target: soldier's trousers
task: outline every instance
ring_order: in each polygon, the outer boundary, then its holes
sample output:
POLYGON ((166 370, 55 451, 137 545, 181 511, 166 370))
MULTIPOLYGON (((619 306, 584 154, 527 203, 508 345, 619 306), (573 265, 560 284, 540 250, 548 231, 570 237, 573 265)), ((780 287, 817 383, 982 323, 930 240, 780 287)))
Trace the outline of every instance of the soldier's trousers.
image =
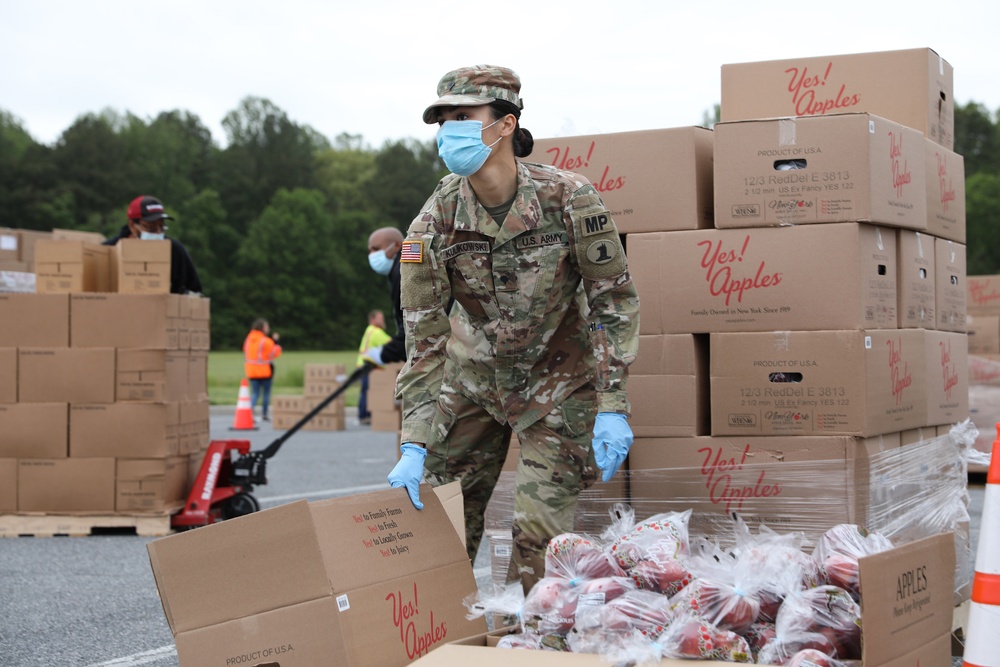
MULTIPOLYGON (((592 450, 592 432, 597 410, 596 393, 591 384, 579 389, 547 415, 518 434, 520 456, 517 466, 513 504, 513 552, 507 582, 520 580, 526 593, 544 573, 545 548, 552 537, 572 530, 579 492, 593 484, 598 473, 592 450)), ((460 479, 464 497, 467 552, 474 562, 484 531, 484 513, 495 487, 509 447, 511 428, 498 422, 484 409, 449 386, 442 386, 425 463, 425 480, 435 486, 460 479)))

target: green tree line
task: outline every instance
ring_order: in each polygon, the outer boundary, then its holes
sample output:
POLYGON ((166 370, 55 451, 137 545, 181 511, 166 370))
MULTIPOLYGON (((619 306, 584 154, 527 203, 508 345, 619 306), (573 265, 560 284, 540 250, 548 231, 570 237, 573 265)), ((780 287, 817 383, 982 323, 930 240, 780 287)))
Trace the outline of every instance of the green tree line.
MULTIPOLYGON (((368 233, 382 225, 405 229, 445 172, 432 141, 397 140, 372 149, 360 135, 341 134, 331 140, 306 125, 299 124, 266 98, 247 97, 222 120, 227 142, 220 148, 198 116, 182 110, 165 111, 150 121, 111 110, 81 115, 50 147, 34 140, 16 117, 0 108, 0 226, 45 230, 56 228, 99 232, 111 237, 124 223, 126 204, 141 193, 160 197, 173 217, 169 233, 186 244, 199 270, 206 294, 212 298, 212 349, 238 349, 254 317, 267 317, 290 350, 350 349, 358 343, 370 308, 390 309, 387 282, 369 269, 366 258, 368 233)), ((1000 114, 973 102, 955 107, 955 151, 964 156, 966 177, 968 273, 972 275, 1000 273, 1000 114)))

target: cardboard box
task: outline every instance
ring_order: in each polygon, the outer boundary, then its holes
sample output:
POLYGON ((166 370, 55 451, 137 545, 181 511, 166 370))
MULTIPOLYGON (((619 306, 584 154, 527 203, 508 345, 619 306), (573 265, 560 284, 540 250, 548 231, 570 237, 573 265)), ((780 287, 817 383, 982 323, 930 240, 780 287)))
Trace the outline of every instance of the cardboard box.
POLYGON ((855 223, 844 223, 773 228, 684 231, 630 235, 629 265, 642 305, 640 334, 748 331, 890 328, 897 327, 896 260, 896 230, 855 223), (834 285, 837 299, 825 298, 834 285))
MULTIPOLYGON (((967 277, 967 312, 971 314, 992 315, 1000 315, 1000 275, 976 275, 967 277)), ((0 297, 0 306, 2 306, 2 297, 0 297)))
POLYGON ((189 339, 190 350, 206 351, 210 350, 210 309, 211 299, 190 295, 186 295, 186 300, 181 302, 186 304, 186 310, 188 319, 189 339))
POLYGON ((872 114, 842 114, 827 116, 734 121, 715 125, 715 227, 732 228, 860 221, 924 231, 927 227, 926 160, 925 138, 917 131, 872 114))
POLYGON ((13 458, 0 458, 0 513, 4 513, 8 512, 12 513, 17 511, 17 471, 18 469, 17 460, 13 458))
POLYGON ((179 447, 182 454, 192 454, 206 449, 210 440, 210 406, 207 395, 197 399, 184 401, 179 404, 179 447))
POLYGON ((930 140, 925 140, 926 148, 925 170, 927 179, 927 231, 934 236, 951 240, 962 244, 966 244, 966 203, 964 157, 930 140))
POLYGON ((709 406, 708 342, 707 336, 687 334, 640 335, 637 358, 629 368, 628 388, 631 413, 629 423, 635 436, 661 437, 705 435, 710 431, 709 406))
POLYGON ((866 112, 876 114, 917 130, 946 148, 954 149, 953 67, 930 48, 914 49, 722 65, 720 118, 725 121, 742 119, 816 115, 849 112, 866 112))
POLYGON ((147 241, 136 239, 121 239, 115 245, 111 254, 111 287, 113 292, 129 294, 166 294, 170 292, 171 269, 171 247, 173 243, 169 240, 147 241))
POLYGON ((948 423, 955 424, 969 418, 969 386, 968 335, 960 333, 937 331, 924 331, 927 369, 927 415, 924 426, 943 424, 948 423))
POLYGON ((111 458, 98 458, 78 459, 69 458, 65 459, 18 459, 18 512, 74 513, 79 512, 115 512, 115 460, 111 458))
POLYGON ((170 294, 77 294, 70 297, 71 328, 70 339, 72 347, 107 347, 141 349, 177 349, 181 299, 186 297, 170 294))
MULTIPOLYGON (((920 664, 942 666, 951 665, 952 592, 955 579, 955 550, 953 533, 943 533, 860 559, 859 576, 863 595, 861 603, 862 631, 862 666, 867 667, 900 667, 920 664)), ((507 667, 512 663, 511 651, 494 648, 498 639, 512 629, 478 635, 447 644, 413 663, 417 667, 507 667)), ((516 664, 520 667, 605 667, 610 663, 600 655, 522 650, 516 652, 516 664)), ((687 667, 692 664, 689 660, 661 659, 656 665, 663 667, 687 667)), ((714 661, 697 661, 697 665, 720 667, 734 663, 714 661)))
POLYGON ((69 455, 73 458, 101 457, 162 458, 179 455, 178 428, 180 422, 179 403, 141 403, 122 402, 106 404, 92 404, 78 403, 70 405, 69 436, 69 455))
POLYGON ((64 403, 19 403, 0 406, 0 458, 64 458, 69 455, 68 440, 68 405, 64 403))
POLYGON ((185 398, 194 398, 207 397, 208 391, 208 350, 192 350, 187 355, 188 368, 187 373, 187 386, 185 398))
POLYGON ((733 535, 732 513, 737 512, 750 526, 764 525, 783 532, 801 532, 808 543, 814 545, 827 529, 840 523, 866 523, 869 518, 871 479, 885 467, 872 462, 872 457, 901 446, 898 433, 864 439, 845 436, 732 437, 660 438, 636 438, 629 454, 630 503, 639 522, 659 513, 692 511, 689 521, 690 536, 731 543, 733 535))
POLYGON ((977 315, 968 314, 967 318, 968 354, 973 355, 1000 355, 1000 315, 977 315))
POLYGON ((34 346, 43 347, 65 347, 69 345, 70 318, 69 296, 64 294, 16 294, 0 293, 0 345, 7 347, 34 346))
POLYGON ((188 470, 189 462, 187 456, 165 458, 145 459, 119 458, 116 463, 116 512, 156 512, 171 509, 185 501, 188 484, 188 470))
POLYGON ((160 402, 185 400, 190 396, 189 371, 189 352, 182 350, 152 350, 120 348, 116 350, 116 387, 115 394, 117 402, 160 402))
POLYGON ((369 373, 368 407, 371 411, 393 411, 398 409, 395 396, 396 386, 396 380, 404 364, 400 362, 385 365, 382 369, 375 369, 369 373))
POLYGON ((298 412, 280 411, 272 409, 271 422, 273 430, 287 430, 291 428, 304 417, 305 412, 298 412))
POLYGON ((966 317, 968 292, 966 262, 966 246, 946 239, 937 239, 935 246, 935 259, 936 263, 935 278, 935 304, 938 330, 966 333, 967 329, 966 317))
POLYGON ((17 352, 16 348, 10 347, 0 347, 0 404, 17 402, 17 352))
POLYGON ((936 327, 935 308, 935 238, 923 233, 900 229, 897 233, 897 270, 898 324, 899 328, 917 328, 932 329, 936 327))
POLYGON ((924 331, 913 329, 847 331, 732 333, 710 335, 712 435, 810 435, 815 434, 873 436, 927 425, 927 372, 924 331))
POLYGON ((371 420, 370 429, 373 431, 390 431, 397 432, 401 430, 402 422, 402 414, 401 410, 396 408, 392 409, 370 408, 371 420))
POLYGON ((688 229, 711 228, 713 223, 712 192, 713 132, 703 127, 674 128, 545 139, 536 139, 532 153, 525 161, 537 162, 578 173, 588 178, 599 192, 621 234, 688 229))
POLYGON ((20 402, 113 403, 115 399, 115 350, 110 348, 50 348, 22 347, 18 350, 18 394, 20 402))
POLYGON ((39 240, 35 245, 35 258, 36 292, 44 293, 109 292, 110 288, 109 270, 111 247, 83 241, 59 240, 39 240))
MULTIPOLYGON (((174 635, 180 666, 242 662, 257 664, 280 660, 281 667, 313 667, 320 664, 383 667, 403 666, 447 642, 485 631, 483 619, 468 621, 462 599, 478 590, 468 558, 441 500, 426 484, 423 488, 424 510, 416 511, 403 492, 397 489, 316 502, 299 501, 150 542, 147 548, 167 621, 174 635), (256 572, 253 586, 232 587, 232 550, 238 550, 243 564, 256 572), (191 567, 192 558, 199 560, 200 567, 191 567)), ((443 491, 460 495, 457 484, 443 491)))

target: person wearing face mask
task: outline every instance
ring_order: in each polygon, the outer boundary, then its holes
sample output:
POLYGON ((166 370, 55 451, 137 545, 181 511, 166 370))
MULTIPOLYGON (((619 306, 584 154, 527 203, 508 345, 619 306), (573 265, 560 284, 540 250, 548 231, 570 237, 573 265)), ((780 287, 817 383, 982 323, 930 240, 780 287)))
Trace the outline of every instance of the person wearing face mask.
POLYGON ((396 327, 396 333, 387 343, 369 348, 362 357, 378 366, 406 360, 405 334, 400 303, 400 260, 399 253, 403 240, 403 234, 399 229, 392 227, 384 227, 371 232, 368 242, 368 258, 370 267, 378 274, 387 277, 389 283, 393 309, 393 317, 396 327))
POLYGON ((635 359, 638 343, 639 304, 617 229, 597 190, 584 176, 521 160, 531 154, 533 138, 519 123, 523 106, 520 78, 508 68, 485 65, 452 70, 439 81, 436 101, 422 113, 426 124, 438 123, 438 153, 452 174, 443 179, 410 226, 399 252, 408 362, 396 381, 403 405, 400 459, 387 478, 392 487, 405 487, 415 507, 421 508, 419 482, 436 485, 459 479, 463 488, 468 555, 474 561, 484 530, 483 514, 506 458, 512 431, 517 433, 521 448, 515 479, 512 562, 507 580, 520 582, 526 592, 544 573, 545 548, 552 536, 571 531, 579 493, 601 477, 607 483, 623 463, 632 441, 626 387, 628 366, 635 359))
POLYGON ((165 221, 173 218, 166 213, 164 206, 159 199, 145 194, 133 199, 127 210, 127 224, 123 226, 117 235, 104 241, 104 245, 116 245, 120 239, 167 240, 171 241, 171 271, 170 292, 178 294, 201 294, 203 290, 196 268, 185 246, 178 240, 164 235, 168 228, 165 221))

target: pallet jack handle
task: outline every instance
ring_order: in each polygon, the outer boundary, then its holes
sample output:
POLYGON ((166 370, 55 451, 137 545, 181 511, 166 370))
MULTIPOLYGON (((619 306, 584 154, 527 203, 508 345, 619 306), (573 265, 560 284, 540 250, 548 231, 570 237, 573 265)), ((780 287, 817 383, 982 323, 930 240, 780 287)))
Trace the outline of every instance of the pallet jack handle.
POLYGON ((356 381, 365 376, 376 366, 372 363, 366 360, 363 365, 359 367, 347 378, 343 384, 285 432, 263 450, 254 453, 264 459, 270 459, 277 453, 283 444, 287 440, 329 404, 336 399, 349 387, 356 381))

